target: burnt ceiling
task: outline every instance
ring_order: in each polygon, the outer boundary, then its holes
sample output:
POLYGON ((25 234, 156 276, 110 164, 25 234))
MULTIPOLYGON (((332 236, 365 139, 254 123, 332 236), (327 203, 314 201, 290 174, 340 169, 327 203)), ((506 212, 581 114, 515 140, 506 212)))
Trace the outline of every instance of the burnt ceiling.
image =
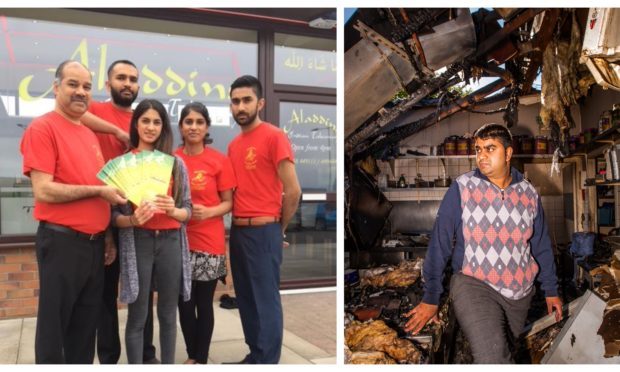
POLYGON ((491 95, 507 99, 504 110, 504 123, 511 128, 517 121, 519 97, 537 92, 531 86, 542 72, 543 87, 556 87, 541 94, 550 97, 540 113, 545 125, 559 127, 558 133, 563 134, 573 124, 568 107, 585 94, 594 81, 586 66, 578 62, 588 15, 588 9, 533 9, 503 8, 471 10, 467 8, 376 8, 372 9, 358 9, 345 26, 345 149, 349 160, 355 162, 370 156, 377 158, 383 157, 402 140, 417 133, 462 110, 474 110, 483 103, 488 103, 491 95), (414 122, 393 126, 398 118, 416 108, 437 105, 435 112, 414 122), (458 84, 471 82, 483 77, 497 77, 491 83, 467 95, 461 94, 453 88, 458 84), (565 73, 545 74, 545 63, 555 66, 565 73))

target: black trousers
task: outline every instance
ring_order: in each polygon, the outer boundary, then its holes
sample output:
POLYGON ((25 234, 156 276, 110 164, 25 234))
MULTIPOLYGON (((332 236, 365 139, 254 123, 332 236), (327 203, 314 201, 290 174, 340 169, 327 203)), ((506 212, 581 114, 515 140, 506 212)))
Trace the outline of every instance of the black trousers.
POLYGON ((36 238, 36 250, 40 282, 39 304, 35 340, 35 363, 40 364, 62 363, 67 364, 92 364, 94 360, 96 327, 102 300, 104 263, 104 238, 93 241, 67 234, 39 227, 36 238))
MULTIPOLYGON (((117 364, 121 353, 121 345, 119 333, 118 308, 117 300, 118 298, 120 267, 118 229, 113 228, 113 235, 118 254, 116 259, 112 264, 105 266, 104 275, 103 303, 97 327, 97 354, 100 364, 117 364)), ((149 298, 149 309, 144 330, 144 349, 143 354, 144 362, 155 358, 156 349, 153 343, 153 293, 151 292, 149 298)))
POLYGON ((210 345, 214 327, 214 322, 213 299, 218 279, 209 281, 192 281, 191 299, 185 303, 181 295, 179 298, 179 306, 180 322, 186 346, 186 349, 189 359, 193 359, 198 363, 203 364, 207 364, 210 345))

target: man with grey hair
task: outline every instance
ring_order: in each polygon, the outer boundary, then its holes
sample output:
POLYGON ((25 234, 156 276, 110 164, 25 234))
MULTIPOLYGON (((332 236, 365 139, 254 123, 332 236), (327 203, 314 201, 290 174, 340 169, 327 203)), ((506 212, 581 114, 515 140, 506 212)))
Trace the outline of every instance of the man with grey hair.
POLYGON ((39 271, 40 285, 38 314, 35 341, 35 363, 67 363, 86 364, 94 362, 95 330, 102 299, 104 259, 104 233, 110 219, 110 204, 127 203, 124 195, 116 188, 102 185, 96 176, 104 162, 97 139, 92 131, 79 121, 88 108, 91 96, 92 78, 87 68, 77 61, 64 61, 57 68, 53 87, 55 98, 55 107, 53 111, 34 119, 25 132, 20 147, 23 158, 23 173, 31 179, 35 202, 34 217, 40 221, 35 244, 39 271))

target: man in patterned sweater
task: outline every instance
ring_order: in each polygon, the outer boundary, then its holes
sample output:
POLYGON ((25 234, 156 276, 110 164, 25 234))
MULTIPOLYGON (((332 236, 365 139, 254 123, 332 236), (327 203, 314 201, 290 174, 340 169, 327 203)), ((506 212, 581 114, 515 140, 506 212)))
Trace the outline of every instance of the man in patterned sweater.
POLYGON ((537 276, 545 295, 548 313, 555 312, 556 321, 561 318, 562 303, 558 295, 553 251, 545 222, 540 198, 533 185, 526 180, 520 172, 510 166, 512 137, 508 129, 498 124, 486 124, 474 133, 477 169, 459 176, 446 193, 438 212, 423 269, 425 282, 423 301, 406 315, 410 317, 405 329, 417 334, 431 318, 436 320, 439 299, 442 292, 443 271, 451 257, 453 273, 450 284, 450 295, 457 319, 471 346, 475 363, 513 363, 509 344, 523 329, 534 290, 534 280, 537 276))

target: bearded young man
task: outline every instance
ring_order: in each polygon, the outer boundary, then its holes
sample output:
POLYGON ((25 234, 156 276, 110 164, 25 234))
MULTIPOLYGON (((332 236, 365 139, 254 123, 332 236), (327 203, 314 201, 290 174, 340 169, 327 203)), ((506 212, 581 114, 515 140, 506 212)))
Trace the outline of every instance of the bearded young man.
POLYGON ((474 133, 477 169, 459 176, 448 190, 439 208, 422 271, 425 280, 423 301, 406 315, 410 317, 405 329, 416 335, 430 319, 436 319, 444 272, 448 259, 452 259, 453 273, 450 284, 450 296, 457 320, 471 346, 475 363, 513 363, 510 342, 521 334, 534 292, 534 279, 538 279, 546 297, 548 313, 555 312, 556 320, 561 319, 562 303, 557 294, 557 284, 553 251, 545 222, 540 197, 532 184, 518 171, 510 166, 512 137, 507 128, 498 124, 485 124, 474 133))
POLYGON ((128 60, 117 60, 110 65, 107 72, 108 78, 106 82, 106 89, 110 95, 111 100, 104 102, 92 102, 87 113, 83 117, 84 124, 95 132, 101 145, 103 154, 106 161, 124 153, 127 149, 129 125, 133 111, 132 106, 138 95, 140 87, 138 82, 139 74, 138 70, 134 63, 128 60))
POLYGON ((295 169, 293 152, 287 136, 282 130, 271 124, 261 120, 259 113, 265 104, 260 81, 254 77, 246 75, 235 80, 231 86, 230 96, 231 102, 230 107, 234 119, 243 131, 229 144, 228 152, 238 183, 233 196, 233 216, 230 234, 230 258, 233 281, 246 343, 251 351, 239 364, 277 364, 280 360, 283 332, 283 317, 279 289, 284 233, 298 206, 301 191, 295 169))

